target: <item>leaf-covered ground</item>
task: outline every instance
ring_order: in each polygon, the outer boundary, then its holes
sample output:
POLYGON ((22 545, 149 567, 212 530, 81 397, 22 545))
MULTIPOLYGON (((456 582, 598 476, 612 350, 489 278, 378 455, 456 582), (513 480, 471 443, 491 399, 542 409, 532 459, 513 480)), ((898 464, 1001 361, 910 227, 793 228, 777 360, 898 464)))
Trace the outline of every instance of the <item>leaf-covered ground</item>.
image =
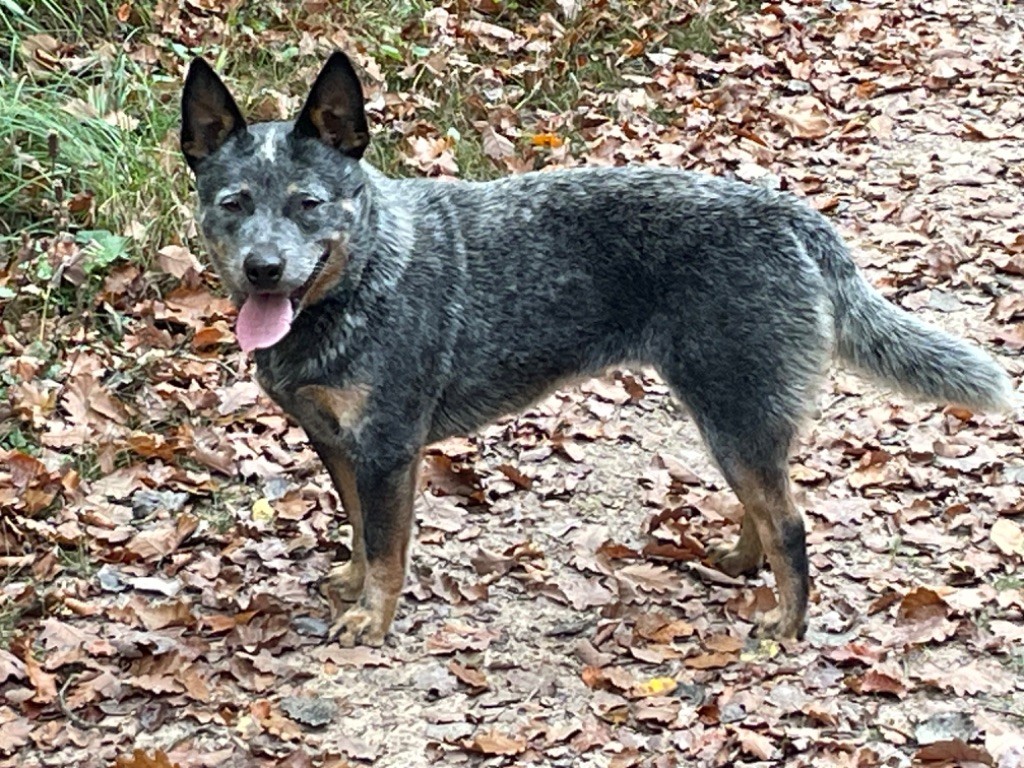
MULTIPOLYGON (((0 270, 3 307, 0 422, 0 767, 475 766, 1024 766, 1024 421, 905 401, 839 371, 821 395, 822 416, 796 449, 792 472, 808 522, 814 590, 807 640, 784 646, 749 639, 752 615, 771 606, 771 575, 737 582, 706 567, 705 545, 737 533, 738 504, 704 454, 694 429, 648 371, 620 371, 549 398, 526 413, 432 448, 425 460, 411 573, 392 637, 383 649, 342 649, 323 640, 329 615, 316 583, 348 550, 345 517, 302 433, 261 394, 231 332, 233 316, 189 231, 156 243, 143 258, 101 260, 103 245, 33 229, 0 270)), ((248 105, 266 117, 289 113, 301 98, 318 59, 340 44, 364 67, 382 163, 406 172, 477 177, 553 165, 646 162, 724 173, 790 190, 833 218, 875 284, 899 305, 992 349, 1020 383, 1024 342, 1024 20, 1012 3, 939 0, 696 6, 686 1, 506 4, 492 0, 410 4, 404 27, 373 26, 377 5, 306 1, 284 29, 279 5, 156 2, 119 50, 174 93, 188 49, 216 56, 225 38, 262 47, 262 74, 280 62, 289 81, 253 92, 248 105), (350 36, 341 22, 358 17, 365 24, 350 36)), ((99 42, 20 41, 24 70, 41 72, 103 54, 99 42)), ((54 218, 68 233, 97 200, 56 196, 54 218)), ((178 181, 171 134, 162 146, 178 181)), ((117 18, 131 24, 133 4, 122 4, 117 18)))

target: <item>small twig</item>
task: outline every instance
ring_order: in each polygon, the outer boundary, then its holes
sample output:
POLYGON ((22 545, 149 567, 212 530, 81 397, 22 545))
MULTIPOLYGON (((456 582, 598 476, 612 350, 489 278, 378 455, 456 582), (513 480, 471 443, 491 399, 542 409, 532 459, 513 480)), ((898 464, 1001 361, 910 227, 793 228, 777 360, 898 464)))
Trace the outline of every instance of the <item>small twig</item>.
POLYGON ((528 94, 521 99, 516 106, 513 107, 513 111, 517 112, 525 106, 529 102, 539 89, 542 81, 539 78, 538 80, 528 94))
POLYGON ((60 710, 71 723, 77 727, 84 730, 95 729, 110 731, 116 731, 120 729, 116 726, 102 723, 93 723, 85 720, 71 711, 66 702, 65 697, 66 692, 77 675, 72 673, 64 683, 58 693, 58 702, 60 710))
POLYGON ((982 706, 988 710, 1024 721, 1024 712, 1017 711, 993 704, 982 701, 982 706))

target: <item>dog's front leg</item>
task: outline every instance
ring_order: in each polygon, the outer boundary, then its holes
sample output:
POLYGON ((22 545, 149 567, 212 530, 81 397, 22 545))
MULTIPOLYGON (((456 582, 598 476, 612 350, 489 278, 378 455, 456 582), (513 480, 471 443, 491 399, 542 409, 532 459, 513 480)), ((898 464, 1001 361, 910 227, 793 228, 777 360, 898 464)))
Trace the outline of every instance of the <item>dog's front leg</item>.
POLYGON ((396 467, 385 468, 369 463, 357 463, 355 467, 355 484, 362 531, 362 549, 355 543, 353 547, 353 565, 344 576, 351 586, 362 570, 362 588, 355 602, 336 618, 330 632, 344 647, 359 644, 378 646, 382 644, 392 622, 404 582, 413 520, 413 507, 419 456, 396 467), (364 560, 357 560, 357 553, 361 554, 364 560))
POLYGON ((334 484, 353 530, 352 556, 349 561, 333 568, 321 589, 333 608, 330 636, 349 646, 359 643, 381 645, 393 619, 403 585, 413 518, 413 505, 419 460, 418 442, 410 431, 410 422, 396 423, 373 408, 373 393, 369 387, 355 385, 344 388, 310 385, 298 389, 290 411, 303 425, 334 484))
POLYGON ((312 444, 331 478, 352 529, 352 553, 349 561, 336 565, 330 572, 321 587, 321 592, 330 602, 333 616, 340 616, 362 593, 367 567, 362 514, 354 467, 343 452, 333 449, 327 444, 313 440, 312 444))

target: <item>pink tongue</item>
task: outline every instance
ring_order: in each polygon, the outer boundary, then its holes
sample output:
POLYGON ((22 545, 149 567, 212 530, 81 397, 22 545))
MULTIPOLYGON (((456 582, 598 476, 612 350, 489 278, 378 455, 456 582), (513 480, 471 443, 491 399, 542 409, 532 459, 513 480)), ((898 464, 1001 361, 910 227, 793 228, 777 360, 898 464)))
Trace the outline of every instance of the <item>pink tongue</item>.
POLYGON ((255 294, 248 297, 239 311, 236 323, 236 334, 241 348, 245 351, 269 347, 276 343, 288 333, 293 319, 293 312, 290 299, 286 295, 276 294, 255 294))

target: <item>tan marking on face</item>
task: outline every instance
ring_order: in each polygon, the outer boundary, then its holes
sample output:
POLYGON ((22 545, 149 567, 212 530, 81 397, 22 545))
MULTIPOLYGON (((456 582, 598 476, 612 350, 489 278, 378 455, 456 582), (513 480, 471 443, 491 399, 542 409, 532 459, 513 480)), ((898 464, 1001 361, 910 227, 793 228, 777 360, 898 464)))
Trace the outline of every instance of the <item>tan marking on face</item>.
POLYGON ((300 308, 311 306, 322 300, 337 284, 341 279, 348 262, 347 250, 339 239, 334 239, 329 246, 329 253, 326 262, 312 285, 302 298, 300 302, 300 308))
POLYGON ((345 150, 364 145, 368 142, 368 133, 357 129, 356 119, 342 111, 321 106, 317 106, 310 110, 309 116, 321 139, 330 145, 345 150))
POLYGON ((321 385, 308 385, 298 389, 296 394, 301 398, 312 401, 319 410, 327 415, 343 429, 355 429, 360 424, 370 392, 369 386, 357 385, 345 388, 338 388, 321 385))
MULTIPOLYGON (((183 142, 182 149, 186 154, 196 158, 204 158, 208 156, 223 144, 229 136, 234 125, 229 115, 218 113, 219 105, 210 103, 207 107, 213 114, 196 119, 194 137, 191 141, 183 142)), ((207 100, 201 100, 200 104, 204 104, 207 100)))

